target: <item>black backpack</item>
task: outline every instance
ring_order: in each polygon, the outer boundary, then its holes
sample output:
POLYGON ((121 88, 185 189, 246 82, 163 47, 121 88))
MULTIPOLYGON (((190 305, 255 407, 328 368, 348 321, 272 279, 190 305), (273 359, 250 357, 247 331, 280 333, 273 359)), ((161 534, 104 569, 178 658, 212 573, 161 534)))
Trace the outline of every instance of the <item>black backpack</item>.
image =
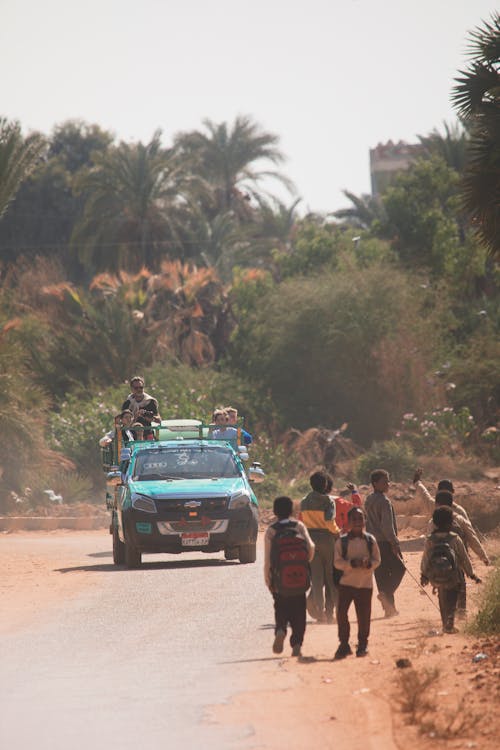
POLYGON ((286 524, 277 522, 271 526, 276 531, 271 541, 271 570, 273 591, 284 597, 305 594, 311 585, 311 578, 308 547, 305 541, 297 532, 297 522, 290 521, 286 524))
POLYGON ((459 584, 459 572, 455 552, 450 543, 450 537, 436 537, 434 533, 428 537, 431 543, 431 549, 429 555, 426 576, 433 586, 440 586, 446 588, 452 588, 459 584))

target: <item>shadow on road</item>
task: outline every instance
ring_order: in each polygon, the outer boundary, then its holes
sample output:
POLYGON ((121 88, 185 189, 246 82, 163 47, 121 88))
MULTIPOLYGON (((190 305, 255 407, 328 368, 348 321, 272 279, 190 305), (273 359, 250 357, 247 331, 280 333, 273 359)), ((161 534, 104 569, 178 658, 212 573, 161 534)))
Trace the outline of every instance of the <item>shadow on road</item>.
POLYGON ((110 549, 109 551, 90 553, 86 556, 94 558, 112 557, 113 552, 110 549))
POLYGON ((253 659, 229 660, 231 661, 218 662, 222 665, 251 663, 284 661, 282 660, 295 659, 298 663, 307 664, 323 662, 330 663, 335 660, 331 657, 323 658, 319 658, 312 656, 301 656, 297 658, 295 657, 284 655, 279 655, 271 657, 257 657, 253 659))
POLYGON ((149 570, 174 569, 181 569, 213 567, 217 568, 227 566, 239 565, 240 563, 236 561, 216 560, 195 560, 165 561, 142 563, 140 567, 135 569, 130 569, 110 563, 105 563, 94 565, 86 565, 55 569, 54 572, 68 573, 75 572, 107 572, 124 573, 139 572, 149 570))

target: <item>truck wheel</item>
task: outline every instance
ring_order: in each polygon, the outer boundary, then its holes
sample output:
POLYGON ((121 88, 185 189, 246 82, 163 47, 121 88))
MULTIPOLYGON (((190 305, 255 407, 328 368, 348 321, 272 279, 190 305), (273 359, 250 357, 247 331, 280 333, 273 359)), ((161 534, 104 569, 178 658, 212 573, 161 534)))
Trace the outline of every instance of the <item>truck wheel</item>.
POLYGON ((239 556, 239 552, 238 548, 230 547, 232 548, 225 548, 224 552, 224 556, 226 560, 237 560, 239 556))
POLYGON ((124 543, 120 540, 117 527, 113 524, 112 538, 113 540, 113 562, 117 565, 122 565, 125 560, 125 547, 124 543))
POLYGON ((253 544, 241 545, 239 549, 239 559, 240 563, 244 564, 253 563, 256 561, 256 543, 253 544))
POLYGON ((135 547, 129 543, 125 541, 124 548, 124 558, 125 566, 130 569, 134 568, 138 568, 141 564, 141 552, 135 547))

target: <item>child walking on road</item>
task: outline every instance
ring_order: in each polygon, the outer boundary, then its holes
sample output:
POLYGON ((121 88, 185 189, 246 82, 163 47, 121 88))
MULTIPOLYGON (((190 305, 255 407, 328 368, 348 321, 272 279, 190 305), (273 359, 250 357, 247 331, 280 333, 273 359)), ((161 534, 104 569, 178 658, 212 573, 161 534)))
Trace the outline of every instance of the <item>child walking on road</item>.
POLYGON ((323 471, 316 471, 310 477, 311 491, 302 499, 300 507, 300 517, 307 529, 316 547, 314 558, 311 565, 312 581, 308 604, 309 614, 320 622, 333 623, 336 593, 333 575, 333 562, 335 541, 340 533, 335 521, 336 510, 334 500, 326 492, 328 484, 328 475, 323 471))
POLYGON ((432 518, 436 530, 427 537, 421 563, 421 584, 425 585, 430 582, 437 590, 443 629, 444 633, 457 633, 454 623, 458 597, 461 589, 461 580, 463 573, 478 583, 482 582, 474 573, 471 562, 464 545, 458 534, 451 531, 453 523, 453 512, 451 507, 441 506, 434 511, 432 518))
POLYGON ((406 570, 402 558, 398 536, 395 512, 391 502, 386 494, 389 487, 389 473, 381 468, 371 472, 371 481, 374 491, 365 500, 366 523, 367 531, 375 536, 380 550, 381 562, 375 574, 376 581, 379 592, 378 597, 384 609, 386 618, 399 614, 396 608, 394 595, 401 582, 406 570))
POLYGON ((310 561, 314 558, 315 546, 302 522, 292 520, 293 502, 289 497, 281 496, 274 500, 273 511, 278 521, 268 527, 264 538, 265 550, 264 575, 266 584, 273 596, 275 615, 275 638, 273 644, 273 653, 282 654, 287 631, 287 624, 291 626, 290 644, 292 648, 292 656, 301 656, 301 649, 306 627, 306 593, 310 585, 310 561))
POLYGON ((348 513, 349 532, 343 535, 336 541, 334 560, 335 567, 342 571, 339 586, 337 618, 340 644, 335 655, 335 659, 341 659, 353 653, 349 645, 350 627, 348 612, 350 605, 354 601, 358 626, 358 640, 356 656, 361 657, 367 655, 368 638, 370 632, 372 592, 373 588, 373 572, 380 564, 380 552, 375 538, 364 531, 365 515, 360 507, 352 507, 348 513))

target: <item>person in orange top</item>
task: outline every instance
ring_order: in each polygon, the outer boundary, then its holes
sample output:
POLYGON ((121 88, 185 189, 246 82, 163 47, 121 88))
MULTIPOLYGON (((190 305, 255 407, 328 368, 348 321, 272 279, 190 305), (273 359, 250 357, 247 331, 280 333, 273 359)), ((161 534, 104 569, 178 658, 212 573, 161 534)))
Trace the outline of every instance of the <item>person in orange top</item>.
POLYGON ((362 507, 362 501, 357 489, 353 483, 347 483, 347 487, 350 492, 350 499, 340 496, 332 495, 333 484, 333 480, 331 476, 328 476, 326 492, 334 501, 336 510, 335 521, 341 533, 347 533, 349 529, 348 514, 349 510, 353 507, 362 507))

